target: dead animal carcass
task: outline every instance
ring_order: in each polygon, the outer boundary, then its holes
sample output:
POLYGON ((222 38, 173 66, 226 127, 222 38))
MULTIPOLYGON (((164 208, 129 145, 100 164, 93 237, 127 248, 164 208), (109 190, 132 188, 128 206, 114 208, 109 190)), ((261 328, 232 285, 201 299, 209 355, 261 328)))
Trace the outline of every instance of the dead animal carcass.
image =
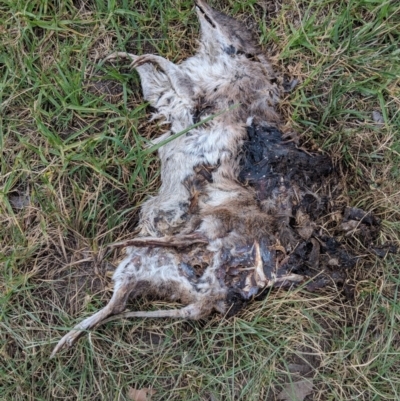
MULTIPOLYGON (((329 157, 300 150, 279 131, 279 117, 274 107, 279 99, 279 91, 272 68, 250 32, 234 19, 213 9, 202 0, 194 2, 201 27, 200 43, 196 55, 177 65, 157 55, 136 55, 118 52, 108 58, 129 58, 140 75, 144 97, 156 110, 154 118, 163 117, 170 125, 170 131, 162 136, 159 141, 183 130, 210 116, 218 116, 159 148, 162 182, 158 195, 147 200, 141 210, 139 236, 122 244, 127 246, 126 255, 114 274, 114 295, 105 307, 73 328, 55 347, 52 356, 65 346, 70 346, 87 330, 99 325, 114 315, 129 317, 171 317, 197 319, 207 316, 214 310, 224 314, 234 310, 266 288, 274 286, 291 286, 306 280, 316 287, 344 280, 346 268, 353 266, 356 261, 334 238, 324 234, 321 228, 325 218, 334 208, 344 210, 345 205, 337 206, 334 168, 329 157), (179 300, 185 306, 180 309, 143 312, 123 312, 129 295, 142 296, 146 294, 175 301, 179 300)), ((364 224, 365 214, 360 213, 358 224, 364 224)), ((370 215, 368 221, 371 226, 378 224, 370 215)))

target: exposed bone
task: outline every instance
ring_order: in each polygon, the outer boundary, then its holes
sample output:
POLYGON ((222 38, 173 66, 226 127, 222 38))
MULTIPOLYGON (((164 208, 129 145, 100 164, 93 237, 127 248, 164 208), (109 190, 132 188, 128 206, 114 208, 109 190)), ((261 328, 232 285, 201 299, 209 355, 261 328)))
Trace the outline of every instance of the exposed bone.
POLYGON ((256 281, 257 285, 261 288, 265 287, 267 284, 268 280, 264 273, 263 268, 263 264, 261 256, 260 247, 259 243, 256 240, 254 244, 255 248, 255 267, 256 281))
POLYGON ((192 234, 181 235, 162 237, 161 238, 155 237, 139 237, 119 242, 116 242, 108 245, 108 248, 116 248, 132 246, 144 247, 149 246, 169 247, 180 248, 184 248, 196 244, 208 244, 209 242, 206 236, 200 233, 190 233, 192 234))
POLYGON ((201 317, 202 312, 201 305, 191 304, 187 306, 180 309, 165 310, 147 311, 129 311, 118 314, 105 319, 102 323, 106 323, 123 318, 139 317, 144 318, 164 318, 168 317, 175 318, 190 319, 195 320, 201 317))

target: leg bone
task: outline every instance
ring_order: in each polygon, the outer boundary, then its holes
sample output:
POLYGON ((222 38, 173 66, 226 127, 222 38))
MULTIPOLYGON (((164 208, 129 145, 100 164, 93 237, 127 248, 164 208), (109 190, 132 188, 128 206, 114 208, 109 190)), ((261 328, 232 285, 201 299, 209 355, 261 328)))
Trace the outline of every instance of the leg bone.
POLYGON ((163 317, 178 318, 196 320, 201 318, 205 313, 209 312, 207 307, 205 311, 201 304, 191 304, 187 306, 180 309, 165 310, 147 311, 135 311, 131 312, 127 311, 110 317, 104 320, 103 323, 105 323, 116 320, 124 318, 138 317, 147 318, 165 318, 163 317))
POLYGON ((134 246, 140 247, 153 246, 165 247, 184 248, 194 244, 208 244, 208 240, 203 234, 199 233, 190 233, 192 234, 170 236, 160 237, 139 237, 123 241, 110 244, 107 248, 123 247, 134 246))

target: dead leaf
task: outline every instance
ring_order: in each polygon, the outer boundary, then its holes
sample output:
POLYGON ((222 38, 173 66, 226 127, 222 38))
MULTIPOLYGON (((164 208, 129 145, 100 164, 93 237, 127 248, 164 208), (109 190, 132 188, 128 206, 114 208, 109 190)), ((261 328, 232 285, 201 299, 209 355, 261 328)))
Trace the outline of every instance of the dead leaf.
POLYGON ((128 398, 134 401, 150 401, 151 397, 156 393, 156 391, 150 388, 146 388, 138 389, 130 387, 128 391, 128 398))
POLYGON ((341 228, 342 230, 348 232, 357 229, 360 224, 360 221, 352 220, 348 220, 350 221, 344 222, 341 224, 341 228))
POLYGON ((291 383, 287 383, 283 388, 282 392, 278 396, 278 400, 289 401, 303 401, 306 396, 312 393, 313 385, 312 380, 304 380, 300 381, 291 383))
POLYGON ((289 364, 288 367, 288 371, 291 373, 296 373, 304 375, 305 374, 309 373, 312 369, 313 368, 309 365, 299 364, 289 364))
POLYGON ((373 111, 372 114, 372 118, 374 122, 378 124, 382 124, 384 123, 384 119, 382 115, 379 111, 373 111))
POLYGON ((28 195, 17 195, 13 196, 9 196, 9 201, 11 205, 14 209, 23 209, 28 206, 30 205, 30 196, 28 195))

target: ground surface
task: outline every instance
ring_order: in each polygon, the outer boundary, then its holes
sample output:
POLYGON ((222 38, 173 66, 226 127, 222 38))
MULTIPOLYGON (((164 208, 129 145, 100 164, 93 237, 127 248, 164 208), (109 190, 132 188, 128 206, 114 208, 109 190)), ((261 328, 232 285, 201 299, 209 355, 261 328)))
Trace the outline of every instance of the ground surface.
MULTIPOLYGON (((311 294, 300 288, 290 292, 276 290, 229 320, 217 316, 201 322, 138 320, 112 322, 84 337, 75 347, 48 361, 51 350, 64 332, 105 304, 112 295, 110 277, 121 255, 116 252, 105 255, 101 251, 108 243, 133 236, 140 203, 158 188, 157 156, 142 152, 148 139, 161 133, 164 128, 147 122, 148 111, 142 101, 138 76, 128 69, 100 63, 111 51, 126 50, 136 53, 158 53, 176 63, 194 52, 198 27, 191 1, 58 1, 36 0, 28 1, 0 1, 0 354, 0 400, 132 400, 129 388, 154 388, 153 400, 276 400, 285 385, 305 379, 314 386, 306 400, 398 400, 400 396, 400 305, 397 298, 400 284, 398 256, 381 251, 383 258, 377 258, 368 248, 352 276, 356 283, 353 297, 338 287, 311 294)), ((260 34, 260 42, 269 50, 277 70, 300 83, 279 105, 288 131, 296 131, 304 144, 330 152, 341 170, 348 203, 374 212, 383 222, 378 244, 399 243, 400 179, 400 3, 396 0, 300 0, 266 1, 243 0, 213 2, 216 7, 236 16, 260 34)), ((172 306, 142 299, 131 304, 131 310, 172 306)))

